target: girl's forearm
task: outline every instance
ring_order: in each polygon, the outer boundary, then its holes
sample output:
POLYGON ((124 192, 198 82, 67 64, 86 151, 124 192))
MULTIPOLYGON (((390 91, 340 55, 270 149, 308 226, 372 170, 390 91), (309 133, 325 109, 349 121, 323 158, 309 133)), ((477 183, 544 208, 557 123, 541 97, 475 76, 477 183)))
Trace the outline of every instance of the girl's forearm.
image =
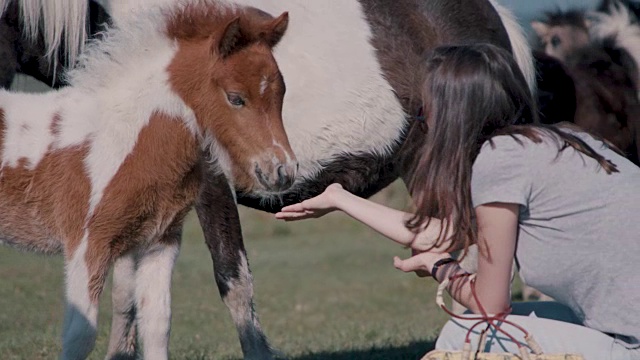
POLYGON ((346 191, 342 191, 335 197, 336 207, 355 219, 370 227, 374 230, 394 241, 402 245, 406 246, 410 246, 416 234, 406 228, 405 223, 412 215, 408 213, 387 207, 354 195, 346 191))
MULTIPOLYGON (((453 299, 471 311, 476 314, 480 314, 481 312, 471 290, 471 284, 470 277, 466 276, 462 276, 453 279, 447 286, 447 290, 453 299)), ((504 299, 488 298, 482 294, 483 290, 477 288, 483 284, 478 284, 476 278, 476 293, 485 311, 489 314, 495 314, 500 313, 508 309, 510 303, 509 299, 504 299)), ((458 274, 465 274, 466 272, 456 262, 451 264, 438 272, 437 281, 441 282, 446 278, 451 278, 458 274)))
MULTIPOLYGON (((479 313, 479 309, 472 295, 470 285, 470 278, 466 276, 456 278, 449 283, 447 287, 448 292, 452 298, 454 300, 473 312, 475 313, 479 313)), ((455 275, 467 273, 460 266, 455 263, 453 263, 440 271, 439 272, 437 281, 441 283, 445 279, 454 277, 455 275)))
MULTIPOLYGON (((409 246, 416 250, 423 250, 430 249, 440 236, 442 222, 437 219, 431 219, 428 226, 420 229, 417 233, 406 228, 406 221, 411 218, 413 214, 393 209, 360 197, 354 195, 346 191, 342 191, 337 194, 335 201, 337 208, 383 235, 400 244, 405 246, 409 246)), ((449 244, 444 244, 445 249, 449 244)))

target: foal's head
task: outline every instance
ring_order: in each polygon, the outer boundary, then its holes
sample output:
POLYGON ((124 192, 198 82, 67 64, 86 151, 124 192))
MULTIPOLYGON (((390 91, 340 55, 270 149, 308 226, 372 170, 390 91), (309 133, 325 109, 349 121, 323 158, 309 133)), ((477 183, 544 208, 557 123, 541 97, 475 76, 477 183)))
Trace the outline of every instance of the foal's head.
POLYGON ((297 161, 291 149, 283 126, 281 114, 285 87, 283 79, 271 50, 286 32, 289 14, 285 13, 276 18, 254 8, 240 8, 226 12, 209 5, 198 5, 183 9, 175 14, 167 29, 169 36, 177 40, 178 51, 169 68, 170 81, 174 89, 194 111, 202 134, 213 141, 215 154, 224 166, 231 167, 234 185, 241 190, 283 191, 292 184, 297 171, 297 161))
POLYGON ((534 21, 530 24, 539 38, 545 53, 562 61, 565 61, 568 55, 577 49, 587 45, 589 42, 589 22, 585 17, 584 13, 577 11, 569 11, 567 12, 561 12, 547 13, 547 19, 544 21, 534 21))

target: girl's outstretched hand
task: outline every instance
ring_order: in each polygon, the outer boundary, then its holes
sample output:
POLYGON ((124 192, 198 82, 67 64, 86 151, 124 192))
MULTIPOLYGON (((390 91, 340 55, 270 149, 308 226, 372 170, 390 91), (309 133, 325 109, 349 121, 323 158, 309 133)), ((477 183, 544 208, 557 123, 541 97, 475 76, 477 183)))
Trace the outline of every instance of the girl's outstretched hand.
POLYGON ((403 260, 398 257, 394 257, 394 266, 395 268, 404 272, 415 272, 420 277, 430 276, 433 265, 439 260, 451 256, 447 253, 440 253, 428 251, 423 252, 412 250, 412 255, 410 258, 403 260))
POLYGON ((340 184, 334 183, 327 187, 323 193, 315 197, 306 200, 300 203, 287 206, 281 209, 281 211, 275 214, 275 218, 287 221, 292 221, 313 218, 318 218, 328 213, 337 209, 338 205, 338 198, 340 194, 346 192, 340 184))

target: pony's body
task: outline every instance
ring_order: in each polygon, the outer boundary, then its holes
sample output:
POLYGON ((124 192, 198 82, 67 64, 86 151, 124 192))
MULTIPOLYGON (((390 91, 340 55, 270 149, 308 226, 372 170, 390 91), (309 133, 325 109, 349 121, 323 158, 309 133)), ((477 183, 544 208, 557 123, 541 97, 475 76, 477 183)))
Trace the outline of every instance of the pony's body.
POLYGON ((116 260, 124 257, 131 260, 136 270, 132 303, 137 306, 140 336, 145 346, 145 359, 166 359, 169 330, 169 284, 173 263, 178 252, 182 222, 198 195, 206 161, 202 155, 217 160, 223 171, 243 180, 244 186, 276 191, 288 187, 297 166, 283 130, 280 116, 284 87, 271 49, 285 32, 288 19, 286 13, 277 19, 253 9, 235 7, 212 1, 193 1, 179 6, 160 8, 140 14, 135 20, 109 31, 104 40, 87 49, 78 67, 69 74, 71 87, 43 94, 25 94, 0 91, 0 125, 3 135, 0 139, 0 242, 26 249, 50 253, 64 252, 67 278, 67 305, 62 359, 85 359, 95 342, 98 301, 108 270, 116 260), (253 125, 253 134, 238 130, 253 125))
MULTIPOLYGON (((636 164, 640 164, 640 145, 636 140, 636 136, 640 130, 640 103, 635 82, 635 64, 627 68, 623 65, 624 61, 619 61, 618 51, 614 48, 604 48, 599 45, 582 48, 570 57, 567 62, 569 72, 575 83, 577 105, 574 120, 577 125, 608 140, 617 147, 632 161, 636 164)), ((627 54, 623 52, 623 56, 633 62, 627 54)))
POLYGON ((533 52, 536 63, 536 67, 538 74, 537 82, 538 86, 537 90, 538 108, 540 116, 540 122, 546 124, 550 124, 557 123, 561 119, 574 119, 576 108, 576 90, 574 80, 567 71, 566 66, 559 60, 541 51, 535 51, 533 52))
MULTIPOLYGON (((132 181, 132 176, 140 177, 139 169, 133 174, 119 174, 121 164, 139 161, 135 159, 142 142, 150 141, 167 145, 158 148, 160 159, 165 156, 167 163, 180 162, 180 171, 194 171, 198 157, 195 119, 193 114, 178 96, 160 82, 150 87, 146 94, 137 93, 140 102, 148 106, 139 106, 125 99, 140 90, 126 85, 139 84, 145 86, 150 84, 136 81, 88 93, 80 86, 43 94, 30 94, 0 93, 1 117, 4 135, 2 141, 2 181, 0 185, 0 222, 5 241, 39 251, 54 252, 63 250, 64 238, 79 243, 85 235, 83 229, 92 234, 92 224, 104 222, 108 217, 124 228, 131 227, 134 220, 144 227, 157 221, 152 212, 145 220, 120 218, 135 213, 126 206, 134 207, 138 204, 118 204, 121 214, 106 213, 100 208, 103 198, 128 197, 127 192, 132 191, 142 197, 152 189, 162 194, 163 181, 178 181, 181 177, 169 179, 154 179, 151 175, 139 184, 132 181), (175 134, 160 131, 159 125, 172 128, 175 134), (123 176, 128 176, 127 183, 118 179, 123 176), (184 158, 176 159, 174 154, 183 154, 184 158), (120 100, 113 97, 121 92, 120 100), (25 221, 24 214, 32 214, 25 221), (68 214, 61 218, 55 214, 68 214), (158 103, 153 98, 165 100, 158 103), (113 186, 122 182, 120 188, 113 186), (158 138, 145 139, 152 135, 158 138), (29 236, 20 236, 24 231, 29 236)), ((161 163, 151 164, 154 159, 149 157, 143 165, 159 175, 171 169, 161 163)), ((153 228, 160 233, 165 232, 158 222, 153 228)), ((192 202, 196 193, 184 198, 192 202)), ((137 239, 128 239, 132 247, 137 239)), ((147 157, 152 149, 144 149, 147 157)))
MULTIPOLYGON (((547 54, 558 58, 562 63, 567 76, 573 80, 575 97, 575 111, 572 117, 555 119, 555 122, 572 121, 586 130, 607 139, 622 151, 636 164, 640 164, 640 101, 638 100, 639 80, 638 62, 640 58, 640 28, 627 8, 619 3, 613 3, 607 13, 592 13, 596 21, 586 22, 586 15, 576 11, 565 13, 550 13, 547 20, 535 22, 532 24, 542 41, 547 54), (569 33, 581 33, 588 37, 569 37, 569 33)), ((573 104, 567 104, 569 108, 573 108, 573 104)))
MULTIPOLYGON (((331 182, 339 178, 351 190, 365 196, 374 194, 402 174, 400 148, 420 111, 424 56, 437 45, 487 42, 510 48, 512 40, 521 47, 524 41, 517 27, 508 36, 499 16, 488 1, 421 1, 417 0, 383 1, 366 0, 345 2, 337 0, 320 2, 261 0, 241 0, 242 4, 257 5, 269 12, 276 12, 285 8, 296 16, 290 27, 297 32, 283 40, 274 53, 283 72, 287 77, 287 90, 283 110, 283 118, 291 143, 300 163, 299 175, 293 187, 275 197, 238 188, 238 201, 242 204, 273 212, 285 204, 297 202, 320 192, 331 182), (340 54, 340 60, 327 54, 340 54)), ((526 43, 517 54, 528 78, 533 83, 534 70, 526 43)), ((421 134, 416 134, 416 141, 421 141, 421 134)))

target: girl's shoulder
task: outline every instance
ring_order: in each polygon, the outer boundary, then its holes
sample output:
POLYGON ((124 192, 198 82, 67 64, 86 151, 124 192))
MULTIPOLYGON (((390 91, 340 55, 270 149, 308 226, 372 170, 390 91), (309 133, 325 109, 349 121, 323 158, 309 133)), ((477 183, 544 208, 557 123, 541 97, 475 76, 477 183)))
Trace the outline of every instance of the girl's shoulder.
MULTIPOLYGON (((526 136, 519 134, 514 134, 512 135, 501 135, 495 136, 485 142, 481 147, 478 158, 485 157, 506 156, 510 158, 524 156, 532 152, 546 151, 552 148, 554 144, 554 140, 545 136, 541 136, 538 140, 534 140, 526 136)), ((555 148, 557 151, 557 146, 555 148)))
POLYGON ((525 136, 517 135, 499 135, 488 140, 482 145, 478 154, 473 164, 474 173, 480 168, 509 168, 527 162, 527 153, 531 150, 531 146, 536 144, 525 136))
POLYGON ((578 128, 570 126, 563 126, 558 129, 565 135, 560 135, 556 132, 541 128, 535 130, 534 136, 527 136, 520 134, 498 135, 483 143, 473 166, 475 170, 477 167, 506 168, 525 165, 531 168, 547 168, 553 166, 562 166, 566 164, 577 163, 588 165, 598 162, 570 145, 564 136, 568 135, 577 138, 597 153, 616 162, 622 162, 621 157, 617 154, 602 140, 578 128))
POLYGON ((494 169, 498 168, 507 170, 524 166, 529 167, 533 167, 542 166, 550 163, 557 158, 564 142, 554 134, 542 131, 534 137, 531 137, 520 134, 499 135, 493 137, 482 145, 473 166, 475 169, 479 167, 484 168, 486 167, 494 169))

